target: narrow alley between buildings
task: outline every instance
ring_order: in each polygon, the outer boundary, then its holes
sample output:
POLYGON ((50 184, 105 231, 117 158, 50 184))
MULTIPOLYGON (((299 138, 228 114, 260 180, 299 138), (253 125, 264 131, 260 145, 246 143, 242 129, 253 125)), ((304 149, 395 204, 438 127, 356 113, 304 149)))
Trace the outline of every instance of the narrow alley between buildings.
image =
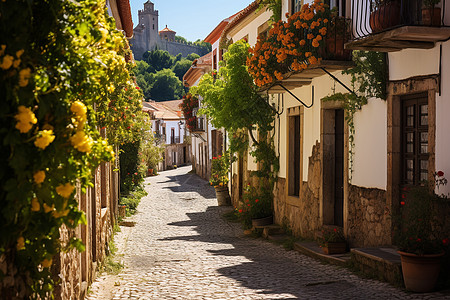
POLYGON ((214 189, 205 181, 196 175, 189 172, 192 168, 188 166, 164 172, 146 179, 146 189, 149 195, 143 198, 138 208, 137 214, 125 221, 135 222, 133 227, 121 226, 121 231, 114 237, 118 250, 116 256, 123 260, 125 267, 118 276, 100 274, 91 287, 87 299, 288 299, 445 299, 442 294, 411 294, 387 284, 374 280, 363 279, 344 268, 323 264, 311 258, 261 239, 244 236, 240 224, 226 222, 222 215, 231 207, 219 207, 215 198, 214 189))

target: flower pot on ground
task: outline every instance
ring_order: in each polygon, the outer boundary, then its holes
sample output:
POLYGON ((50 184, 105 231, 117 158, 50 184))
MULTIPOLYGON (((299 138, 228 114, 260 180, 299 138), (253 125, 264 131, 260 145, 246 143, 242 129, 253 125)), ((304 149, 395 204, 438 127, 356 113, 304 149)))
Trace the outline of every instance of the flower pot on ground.
POLYGON ((229 194, 228 186, 215 186, 216 198, 217 198, 218 206, 227 206, 231 205, 231 198, 229 194))
POLYGON ((319 245, 322 249, 325 254, 336 254, 345 253, 347 248, 345 237, 343 233, 343 229, 340 227, 329 225, 327 225, 322 228, 320 237, 318 239, 319 245))
POLYGON ((434 174, 434 182, 429 183, 425 181, 422 185, 416 186, 407 186, 403 187, 400 203, 400 211, 395 219, 396 223, 394 242, 399 248, 402 259, 402 268, 405 286, 409 290, 417 292, 428 292, 433 290, 439 275, 440 261, 448 244, 448 232, 444 231, 444 220, 438 217, 440 207, 448 206, 448 196, 439 194, 439 186, 444 185, 447 183, 443 172, 439 171, 434 174))
POLYGON ((231 199, 229 193, 227 184, 229 180, 228 177, 228 173, 230 165, 230 159, 229 155, 226 151, 224 154, 217 157, 213 157, 212 161, 211 170, 210 184, 215 187, 217 200, 219 206, 227 205, 231 205, 231 199))
POLYGON ((412 253, 397 251, 401 256, 401 263, 404 282, 406 289, 415 292, 428 292, 433 291, 440 272, 441 260, 445 253, 443 252, 439 254, 419 255, 412 253))
POLYGON ((273 217, 271 214, 270 216, 259 218, 253 218, 252 221, 252 226, 254 227, 261 226, 265 226, 273 224, 273 217))

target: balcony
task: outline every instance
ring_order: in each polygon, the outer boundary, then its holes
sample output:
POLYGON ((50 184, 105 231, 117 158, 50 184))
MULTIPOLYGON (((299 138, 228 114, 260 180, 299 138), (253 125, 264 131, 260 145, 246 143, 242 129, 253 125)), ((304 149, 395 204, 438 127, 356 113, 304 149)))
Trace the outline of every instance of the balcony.
MULTIPOLYGON (((376 5, 376 0, 352 0, 353 40, 345 45, 345 49, 386 52, 391 52, 409 48, 424 49, 429 49, 434 48, 436 43, 442 41, 447 41, 450 37, 450 28, 443 22, 445 19, 445 11, 443 14, 440 6, 433 9, 423 9, 422 0, 396 0, 386 1, 382 4, 376 5)), ((442 0, 441 5, 445 6, 449 0, 442 0)))
POLYGON ((195 119, 191 121, 193 122, 188 123, 188 129, 189 129, 191 133, 200 133, 205 132, 204 119, 203 117, 194 117, 195 119))
POLYGON ((180 143, 180 136, 171 136, 170 139, 170 144, 176 144, 180 143))
MULTIPOLYGON (((317 49, 314 55, 319 59, 315 61, 307 59, 300 62, 303 68, 293 68, 292 62, 284 63, 280 63, 277 67, 277 71, 282 74, 282 78, 279 78, 275 81, 260 87, 260 91, 265 93, 274 94, 280 93, 300 87, 311 84, 313 79, 317 77, 322 76, 335 71, 345 70, 353 66, 351 51, 344 48, 345 44, 351 40, 351 19, 342 17, 334 17, 326 26, 326 32, 320 45, 317 49)), ((297 31, 298 36, 302 36, 306 37, 309 31, 297 31)), ((307 46, 301 52, 312 51, 306 49, 315 49, 307 46)), ((293 57, 291 60, 297 58, 293 57)))

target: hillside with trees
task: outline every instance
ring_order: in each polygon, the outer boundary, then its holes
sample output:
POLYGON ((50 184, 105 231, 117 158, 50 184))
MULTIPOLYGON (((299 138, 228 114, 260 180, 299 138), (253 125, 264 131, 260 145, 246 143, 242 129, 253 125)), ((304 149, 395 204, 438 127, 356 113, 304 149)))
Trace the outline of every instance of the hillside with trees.
MULTIPOLYGON (((134 69, 138 86, 142 89, 146 100, 162 101, 167 100, 179 99, 184 95, 186 91, 182 83, 182 78, 192 64, 195 59, 199 58, 199 55, 194 53, 190 54, 186 57, 184 57, 180 54, 174 56, 163 50, 154 50, 152 51, 147 51, 143 56, 143 60, 140 61, 136 61, 136 66, 134 69)), ((199 41, 194 42, 206 46, 207 48, 210 44, 199 41)))

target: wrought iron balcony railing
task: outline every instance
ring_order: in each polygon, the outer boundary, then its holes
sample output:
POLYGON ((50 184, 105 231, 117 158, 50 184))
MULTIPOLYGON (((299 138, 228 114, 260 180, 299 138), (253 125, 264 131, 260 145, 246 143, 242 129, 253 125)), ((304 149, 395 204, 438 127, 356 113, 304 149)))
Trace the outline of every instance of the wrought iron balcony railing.
MULTIPOLYGON (((361 39, 371 35, 404 26, 416 26, 443 27, 448 25, 444 23, 445 10, 437 6, 432 9, 424 7, 424 0, 386 0, 382 1, 378 0, 352 0, 351 4, 353 27, 353 33, 354 39, 361 39)), ((444 8, 448 0, 442 0, 441 3, 444 8)))

